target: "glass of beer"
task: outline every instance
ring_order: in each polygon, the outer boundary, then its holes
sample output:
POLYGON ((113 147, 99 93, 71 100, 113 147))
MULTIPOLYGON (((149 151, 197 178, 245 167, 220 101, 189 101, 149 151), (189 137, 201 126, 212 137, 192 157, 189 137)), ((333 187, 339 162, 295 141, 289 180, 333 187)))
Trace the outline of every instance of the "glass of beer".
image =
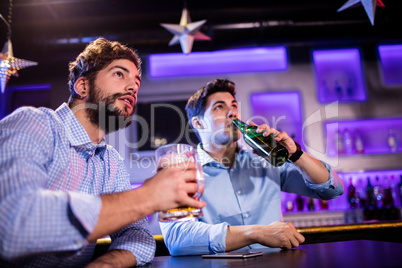
MULTIPOLYGON (((185 170, 189 162, 195 162, 196 171, 197 191, 192 197, 197 200, 202 196, 204 187, 204 178, 201 163, 200 163, 196 149, 192 146, 187 144, 169 144, 157 148, 155 152, 156 160, 158 171, 164 168, 168 168, 170 165, 183 165, 183 170, 185 170)), ((197 208, 187 207, 182 207, 178 208, 172 209, 165 211, 159 211, 159 221, 165 222, 174 221, 194 221, 202 216, 202 210, 197 208)))

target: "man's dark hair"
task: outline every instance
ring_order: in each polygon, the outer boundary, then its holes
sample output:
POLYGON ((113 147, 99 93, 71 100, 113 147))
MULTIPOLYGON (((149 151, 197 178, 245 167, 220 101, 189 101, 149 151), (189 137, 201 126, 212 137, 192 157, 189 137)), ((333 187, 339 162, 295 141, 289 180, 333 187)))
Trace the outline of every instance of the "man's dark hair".
POLYGON ((234 98, 236 93, 235 86, 234 82, 224 79, 217 79, 214 81, 208 82, 205 86, 197 90, 190 98, 187 103, 185 108, 190 125, 194 130, 200 140, 201 140, 199 135, 197 131, 192 124, 191 119, 195 116, 203 116, 204 114, 208 98, 211 95, 218 92, 226 92, 230 93, 234 98))
POLYGON ((75 61, 69 63, 69 72, 70 70, 68 85, 69 83, 70 96, 69 103, 73 102, 77 96, 77 94, 74 89, 75 82, 81 77, 86 77, 89 81, 93 81, 100 70, 101 70, 111 63, 112 61, 120 59, 126 59, 132 61, 137 68, 140 75, 141 75, 141 60, 136 51, 129 48, 116 41, 109 41, 104 38, 99 38, 93 41, 88 44, 84 51, 79 54, 75 61))

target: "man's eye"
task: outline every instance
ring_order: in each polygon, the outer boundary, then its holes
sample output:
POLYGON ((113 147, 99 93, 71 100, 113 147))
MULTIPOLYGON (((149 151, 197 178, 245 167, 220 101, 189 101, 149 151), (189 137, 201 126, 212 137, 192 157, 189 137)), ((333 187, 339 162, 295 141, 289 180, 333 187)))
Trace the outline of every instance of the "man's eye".
POLYGON ((123 77, 123 73, 121 72, 115 72, 115 76, 122 77, 123 77))
POLYGON ((224 107, 221 105, 219 105, 215 107, 215 110, 222 109, 224 107))

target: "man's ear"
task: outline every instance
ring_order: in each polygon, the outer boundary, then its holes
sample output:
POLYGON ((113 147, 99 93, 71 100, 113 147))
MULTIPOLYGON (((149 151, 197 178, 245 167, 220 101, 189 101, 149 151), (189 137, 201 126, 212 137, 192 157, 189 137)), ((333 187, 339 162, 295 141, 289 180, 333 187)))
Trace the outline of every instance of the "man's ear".
POLYGON ((193 116, 191 120, 192 126, 196 129, 203 129, 205 128, 204 123, 202 119, 202 117, 198 116, 194 116, 194 118, 193 116))
POLYGON ((87 97, 88 95, 89 86, 88 81, 85 77, 82 77, 78 78, 74 85, 75 94, 76 93, 79 97, 77 98, 82 99, 83 99, 87 97))

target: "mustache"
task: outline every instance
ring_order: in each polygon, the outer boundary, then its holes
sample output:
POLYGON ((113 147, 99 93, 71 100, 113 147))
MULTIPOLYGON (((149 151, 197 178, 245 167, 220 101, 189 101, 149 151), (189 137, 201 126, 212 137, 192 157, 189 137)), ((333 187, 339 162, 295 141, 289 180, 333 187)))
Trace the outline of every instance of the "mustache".
POLYGON ((114 101, 119 98, 126 96, 130 96, 134 98, 136 101, 136 97, 133 94, 129 93, 117 93, 107 98, 108 100, 113 101, 114 101))

